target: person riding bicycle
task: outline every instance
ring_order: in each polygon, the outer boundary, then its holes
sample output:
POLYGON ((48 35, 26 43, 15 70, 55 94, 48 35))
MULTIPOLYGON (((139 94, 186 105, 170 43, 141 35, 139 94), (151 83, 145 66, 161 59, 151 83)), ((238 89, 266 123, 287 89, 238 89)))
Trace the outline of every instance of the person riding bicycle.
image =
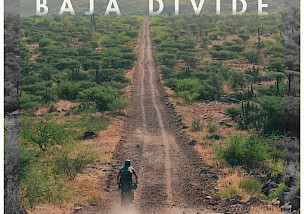
POLYGON ((133 190, 137 188, 138 181, 138 177, 134 169, 131 165, 131 160, 127 159, 126 161, 125 159, 125 164, 119 171, 117 175, 117 183, 122 192, 125 191, 130 191, 132 195, 132 201, 134 197, 134 194, 132 190, 133 190), (132 176, 134 175, 135 178, 135 182, 133 182, 132 176))

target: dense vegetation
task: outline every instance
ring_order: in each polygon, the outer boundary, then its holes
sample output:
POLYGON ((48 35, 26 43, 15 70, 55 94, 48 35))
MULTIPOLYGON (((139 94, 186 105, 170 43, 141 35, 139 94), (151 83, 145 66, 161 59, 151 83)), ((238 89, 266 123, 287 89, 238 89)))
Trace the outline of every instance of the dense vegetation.
POLYGON ((27 18, 22 20, 21 27, 21 34, 23 41, 21 45, 22 49, 22 57, 21 70, 22 76, 21 89, 22 93, 21 100, 21 108, 28 111, 34 110, 43 103, 48 103, 59 98, 73 101, 80 98, 84 99, 89 102, 95 103, 100 110, 109 110, 115 102, 117 107, 124 107, 116 103, 124 103, 119 91, 129 83, 129 80, 124 76, 124 72, 132 67, 135 58, 135 54, 132 45, 137 36, 138 19, 120 19, 93 17, 82 17, 78 18, 72 17, 55 17, 50 19, 38 18, 27 18), (90 96, 93 92, 98 92, 99 103, 96 102, 96 97, 90 96), (94 88, 95 91, 88 91, 88 88, 94 88))
POLYGON ((228 109, 227 113, 239 122, 240 128, 263 128, 264 133, 270 134, 274 132, 283 133, 283 85, 282 81, 283 75, 283 45, 282 26, 280 20, 281 15, 270 16, 266 18, 255 16, 244 16, 240 19, 230 16, 205 16, 199 17, 189 16, 178 19, 169 16, 165 17, 152 19, 152 27, 154 34, 154 42, 156 46, 156 57, 160 65, 160 69, 165 80, 165 85, 176 91, 177 95, 187 103, 198 101, 209 101, 213 100, 224 101, 224 97, 229 96, 230 100, 234 100, 242 103, 238 109, 228 109), (260 83, 266 81, 271 82, 273 79, 273 84, 264 85, 260 83), (262 36, 266 38, 271 36, 271 39, 260 40, 262 36), (225 85, 232 90, 223 90, 225 85), (248 66, 241 67, 241 63, 248 66), (221 25, 224 29, 220 30, 221 25))
POLYGON ((22 119, 21 134, 21 192, 22 208, 28 208, 43 203, 72 199, 74 190, 70 188, 68 181, 73 180, 77 174, 88 164, 96 160, 97 154, 77 141, 83 138, 85 132, 97 132, 107 127, 112 118, 122 114, 129 101, 122 93, 122 89, 129 84, 130 80, 125 76, 125 72, 133 66, 135 58, 135 48, 141 18, 135 17, 119 18, 97 17, 63 17, 54 16, 46 18, 30 17, 21 19, 21 72, 22 76, 21 87, 21 108, 24 114, 22 119), (64 110, 59 109, 55 106, 59 100, 71 101, 73 106, 64 110), (36 112, 42 107, 48 110, 36 112))
MULTIPOLYGON (((282 184, 282 176, 284 172, 283 164, 284 156, 281 136, 284 132, 284 85, 283 81, 284 73, 284 58, 282 14, 276 14, 267 16, 244 15, 240 17, 234 16, 214 16, 210 15, 194 16, 182 16, 178 18, 170 16, 153 17, 151 23, 155 47, 155 54, 165 85, 175 91, 175 97, 178 104, 187 105, 197 102, 208 102, 213 101, 225 103, 237 103, 225 110, 225 114, 229 115, 236 124, 238 130, 248 130, 249 136, 219 136, 217 124, 208 123, 208 127, 211 139, 219 139, 227 137, 224 145, 214 145, 217 157, 231 166, 241 166, 253 176, 260 176, 257 182, 265 183, 268 179, 275 180, 282 184)), ((199 119, 195 118, 192 123, 192 131, 201 131, 203 125, 199 119)), ((283 188, 272 190, 273 194, 264 191, 264 197, 274 198, 281 192, 283 188)), ((259 186, 250 181, 245 181, 245 184, 259 186)), ((261 188, 256 192, 261 193, 261 188)))

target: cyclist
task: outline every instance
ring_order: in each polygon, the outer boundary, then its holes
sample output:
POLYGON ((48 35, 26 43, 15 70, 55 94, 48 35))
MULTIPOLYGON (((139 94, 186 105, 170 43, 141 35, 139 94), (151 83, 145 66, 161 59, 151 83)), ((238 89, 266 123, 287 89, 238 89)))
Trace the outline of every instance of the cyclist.
POLYGON ((124 191, 125 192, 130 192, 131 194, 131 200, 132 202, 134 198, 134 194, 133 190, 137 188, 138 181, 138 177, 134 169, 131 165, 131 161, 130 159, 126 159, 125 161, 125 165, 120 169, 117 175, 117 182, 118 186, 121 190, 122 195, 124 191), (132 178, 134 174, 135 181, 134 183, 132 178))

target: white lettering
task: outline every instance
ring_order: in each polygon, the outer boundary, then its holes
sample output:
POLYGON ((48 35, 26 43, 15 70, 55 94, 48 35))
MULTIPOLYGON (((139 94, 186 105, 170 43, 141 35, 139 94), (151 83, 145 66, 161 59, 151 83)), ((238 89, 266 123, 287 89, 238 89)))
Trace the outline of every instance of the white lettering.
POLYGON ((175 0, 175 15, 179 15, 179 0, 175 0))
POLYGON ((149 15, 157 15, 161 14, 164 8, 164 5, 162 0, 155 0, 159 3, 159 7, 158 11, 155 12, 153 11, 154 7, 154 0, 149 0, 149 15))
POLYGON ((240 1, 241 1, 242 5, 243 6, 241 11, 237 12, 236 9, 237 11, 237 2, 236 2, 237 0, 233 0, 233 11, 232 9, 233 15, 241 15, 246 12, 247 8, 247 2, 244 0, 238 0, 240 1))
POLYGON ((266 7, 268 7, 268 4, 263 4, 263 0, 258 0, 258 15, 268 15, 268 12, 263 12, 263 8, 266 7))
POLYGON ((199 15, 201 11, 205 0, 201 0, 199 4, 199 6, 197 6, 196 1, 197 0, 191 0, 192 5, 196 15, 199 15))
POLYGON ((216 3, 216 14, 219 15, 220 15, 220 0, 217 0, 216 3))
POLYGON ((94 0, 90 0, 90 8, 89 12, 86 12, 85 15, 93 15, 94 11, 94 0))
POLYGON ((64 0, 60 10, 59 15, 61 15, 65 12, 70 12, 71 15, 75 15, 75 14, 72 4, 70 0, 64 0))
POLYGON ((41 16, 48 14, 47 0, 42 0, 42 2, 41 4, 41 0, 37 0, 36 3, 36 15, 41 16), (40 10, 43 9, 43 12, 40 10))
POLYGON ((110 12, 116 12, 117 15, 121 15, 121 13, 117 3, 116 0, 110 0, 106 10, 105 15, 109 15, 110 12), (113 8, 112 6, 113 4, 113 8))

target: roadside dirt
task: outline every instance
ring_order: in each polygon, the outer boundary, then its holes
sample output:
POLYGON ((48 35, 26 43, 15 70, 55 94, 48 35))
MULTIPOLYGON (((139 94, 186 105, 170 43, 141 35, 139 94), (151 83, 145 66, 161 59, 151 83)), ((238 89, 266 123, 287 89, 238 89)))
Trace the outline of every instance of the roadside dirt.
POLYGON ((125 133, 118 146, 115 151, 112 166, 114 171, 109 175, 105 187, 108 192, 108 201, 92 206, 86 206, 76 212, 86 214, 91 213, 120 214, 124 213, 135 214, 148 214, 152 213, 163 214, 174 214, 185 213, 189 214, 234 213, 249 213, 248 207, 240 205, 234 206, 222 206, 220 201, 216 196, 218 172, 217 170, 203 163, 188 139, 181 124, 181 117, 175 112, 174 108, 170 103, 162 85, 160 81, 158 72, 153 57, 153 48, 148 20, 145 20, 141 28, 139 42, 137 52, 137 63, 134 70, 132 98, 132 107, 127 118, 125 128, 125 133), (115 178, 118 170, 126 157, 131 159, 139 177, 139 187, 135 193, 135 199, 134 203, 129 210, 125 210, 120 207, 120 193, 117 188, 115 178))

